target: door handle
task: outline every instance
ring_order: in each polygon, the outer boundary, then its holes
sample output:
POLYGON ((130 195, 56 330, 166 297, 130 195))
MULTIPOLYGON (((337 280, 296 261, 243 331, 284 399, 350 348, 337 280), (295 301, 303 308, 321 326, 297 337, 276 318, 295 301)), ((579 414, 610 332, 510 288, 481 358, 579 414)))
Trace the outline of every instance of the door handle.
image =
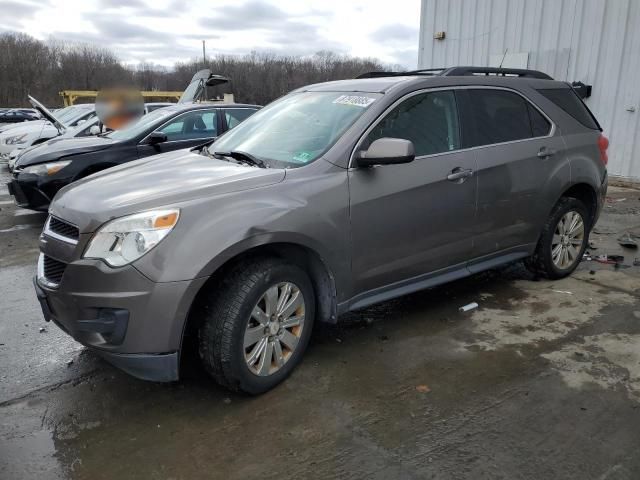
POLYGON ((447 177, 447 180, 457 183, 462 183, 469 177, 473 175, 473 169, 464 169, 460 167, 455 167, 447 177))
POLYGON ((547 158, 552 156, 555 155, 556 151, 552 149, 550 149, 546 147, 541 147, 537 154, 538 158, 547 158))

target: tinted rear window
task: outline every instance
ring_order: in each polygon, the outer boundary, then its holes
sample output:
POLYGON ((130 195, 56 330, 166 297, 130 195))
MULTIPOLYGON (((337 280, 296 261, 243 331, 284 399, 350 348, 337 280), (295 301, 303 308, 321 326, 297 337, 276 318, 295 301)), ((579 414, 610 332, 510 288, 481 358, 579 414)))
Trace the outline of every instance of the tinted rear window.
POLYGON ((540 89, 537 91, 554 103, 563 110, 585 126, 595 130, 600 130, 600 127, 591 113, 573 89, 567 88, 560 88, 556 89, 540 89))
POLYGON ((509 91, 493 89, 470 89, 463 93, 461 98, 465 98, 463 110, 464 124, 464 139, 465 147, 487 145, 544 136, 549 133, 551 126, 547 119, 542 115, 520 95, 509 91))

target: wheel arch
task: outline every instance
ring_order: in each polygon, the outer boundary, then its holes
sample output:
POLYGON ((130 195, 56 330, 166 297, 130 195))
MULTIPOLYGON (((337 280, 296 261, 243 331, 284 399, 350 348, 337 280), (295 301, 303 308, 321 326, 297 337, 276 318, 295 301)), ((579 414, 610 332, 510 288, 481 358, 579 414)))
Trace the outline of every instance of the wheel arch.
POLYGON ((598 195, 596 189, 591 185, 585 182, 580 182, 572 185, 565 189, 558 199, 565 197, 570 197, 578 199, 586 206, 589 211, 590 218, 589 219, 589 224, 592 228, 598 208, 598 195))
POLYGON ((194 298, 183 326, 181 342, 181 351, 184 346, 186 337, 194 337, 199 327, 204 296, 219 284, 227 272, 242 265, 243 263, 256 261, 261 258, 280 258, 291 262, 304 269, 309 276, 313 286, 316 297, 316 310, 317 320, 329 323, 337 323, 337 293, 334 275, 328 265, 316 251, 308 246, 299 243, 279 241, 254 246, 232 256, 216 267, 207 280, 200 288, 194 298))

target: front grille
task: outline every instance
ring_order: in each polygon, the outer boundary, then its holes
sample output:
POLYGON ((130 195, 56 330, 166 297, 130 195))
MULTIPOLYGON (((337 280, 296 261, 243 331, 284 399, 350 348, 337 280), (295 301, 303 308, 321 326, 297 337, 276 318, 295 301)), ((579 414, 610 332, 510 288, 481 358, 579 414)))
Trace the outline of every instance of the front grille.
POLYGON ((43 270, 44 278, 48 281, 55 284, 59 284, 66 268, 67 264, 54 259, 45 255, 44 254, 43 263, 43 270))
POLYGON ((48 231, 71 240, 77 241, 79 237, 79 229, 75 226, 71 224, 52 216, 50 216, 48 220, 47 229, 48 231))

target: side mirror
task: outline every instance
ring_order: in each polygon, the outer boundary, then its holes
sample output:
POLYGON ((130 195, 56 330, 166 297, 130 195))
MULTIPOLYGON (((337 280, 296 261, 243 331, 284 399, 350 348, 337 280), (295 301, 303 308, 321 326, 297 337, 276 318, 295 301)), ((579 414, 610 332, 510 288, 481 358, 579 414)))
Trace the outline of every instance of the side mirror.
POLYGON ((101 133, 101 129, 100 126, 96 125, 94 125, 90 127, 89 131, 90 135, 94 136, 99 134, 101 133))
POLYGON ((161 143, 166 142, 168 138, 166 134, 161 132, 151 132, 147 138, 147 143, 151 145, 155 145, 161 143))
POLYGON ((360 158, 358 158, 358 165, 362 167, 370 167, 376 165, 385 165, 400 164, 412 162, 415 158, 415 149, 413 144, 410 140, 395 138, 381 138, 374 141, 369 147, 367 151, 361 153, 360 158))

